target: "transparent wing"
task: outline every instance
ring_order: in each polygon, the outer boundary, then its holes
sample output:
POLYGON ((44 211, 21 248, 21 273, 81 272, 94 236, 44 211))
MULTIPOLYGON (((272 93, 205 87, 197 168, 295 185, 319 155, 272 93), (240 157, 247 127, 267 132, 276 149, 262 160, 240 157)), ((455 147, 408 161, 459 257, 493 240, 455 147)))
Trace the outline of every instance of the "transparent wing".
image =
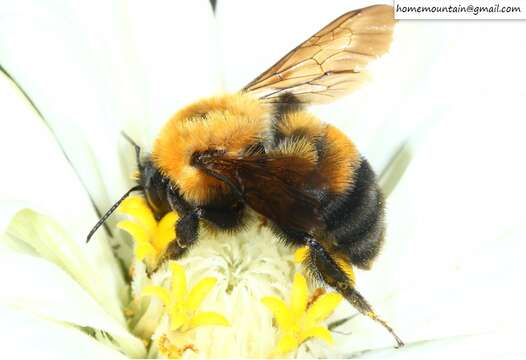
POLYGON ((246 86, 243 91, 251 93, 258 98, 272 102, 279 101, 280 96, 286 93, 293 94, 299 102, 316 104, 330 102, 354 90, 369 78, 365 69, 368 63, 387 52, 391 42, 395 22, 393 8, 387 5, 375 5, 346 13, 335 20, 293 50, 262 74, 246 86))
POLYGON ((304 186, 310 180, 315 182, 317 178, 313 173, 314 168, 312 162, 297 156, 277 153, 255 155, 239 158, 217 157, 204 160, 196 159, 196 166, 204 170, 207 174, 227 183, 236 193, 240 195, 250 207, 282 228, 291 228, 308 232, 313 228, 319 228, 321 224, 319 199, 304 186))

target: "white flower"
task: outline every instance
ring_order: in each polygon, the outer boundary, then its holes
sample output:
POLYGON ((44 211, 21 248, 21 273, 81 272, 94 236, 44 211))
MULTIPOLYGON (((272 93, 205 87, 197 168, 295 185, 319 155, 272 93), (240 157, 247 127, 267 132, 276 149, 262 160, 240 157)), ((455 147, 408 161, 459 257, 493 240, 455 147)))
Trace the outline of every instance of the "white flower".
MULTIPOLYGON (((167 273, 160 272, 151 279, 137 277, 130 292, 127 279, 128 265, 115 258, 130 259, 130 241, 115 228, 117 216, 108 221, 113 237, 100 230, 89 245, 84 244, 85 236, 98 217, 93 207, 103 212, 129 187, 134 153, 118 134, 122 128, 146 149, 169 114, 200 96, 208 96, 224 89, 235 91, 316 30, 349 9, 346 1, 327 5, 316 2, 252 2, 218 1, 215 18, 207 1, 93 1, 89 2, 20 0, 0 3, 0 64, 32 101, 32 105, 5 74, 0 76, 0 153, 3 159, 0 186, 0 331, 3 357, 88 358, 157 356, 154 346, 148 351, 140 336, 162 337, 155 315, 162 315, 160 302, 138 296, 145 285, 164 285, 167 273), (131 300, 146 301, 146 313, 139 312, 137 321, 128 322, 124 313, 131 300)), ((525 25, 520 22, 399 22, 392 52, 379 63, 373 83, 335 104, 312 109, 316 114, 346 131, 377 170, 388 197, 388 235, 384 251, 371 272, 357 272, 357 286, 408 345, 395 351, 389 334, 367 318, 357 315, 334 330, 335 346, 328 348, 316 339, 305 343, 293 356, 342 356, 424 358, 524 356, 521 342, 526 332, 522 321, 526 314, 522 284, 526 229, 523 206, 526 176, 524 168, 524 59, 525 25)), ((210 346, 195 354, 187 350, 183 356, 265 356, 276 338, 271 315, 259 299, 271 294, 287 298, 295 268, 289 251, 278 245, 270 246, 271 236, 254 230, 235 236, 207 237, 180 263, 185 265, 191 287, 207 275, 217 278, 217 284, 201 306, 223 313, 233 326, 200 328, 195 341, 210 346)), ((348 304, 341 304, 329 322, 355 314, 348 304)), ((358 7, 372 3, 361 1, 351 6, 358 7)))

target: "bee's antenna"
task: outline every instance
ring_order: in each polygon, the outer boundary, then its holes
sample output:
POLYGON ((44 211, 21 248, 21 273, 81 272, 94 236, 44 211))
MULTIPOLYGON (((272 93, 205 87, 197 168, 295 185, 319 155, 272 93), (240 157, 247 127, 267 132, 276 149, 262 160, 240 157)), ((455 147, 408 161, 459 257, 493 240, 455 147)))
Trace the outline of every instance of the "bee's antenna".
POLYGON ((110 208, 95 225, 91 230, 88 235, 86 241, 86 243, 88 243, 93 235, 97 230, 106 220, 117 208, 132 192, 136 191, 143 190, 143 187, 140 185, 134 187, 129 190, 110 208))
POLYGON ((140 162, 141 147, 130 137, 123 131, 121 131, 121 135, 134 147, 136 155, 136 159, 137 165, 139 169, 142 169, 141 160, 140 162))

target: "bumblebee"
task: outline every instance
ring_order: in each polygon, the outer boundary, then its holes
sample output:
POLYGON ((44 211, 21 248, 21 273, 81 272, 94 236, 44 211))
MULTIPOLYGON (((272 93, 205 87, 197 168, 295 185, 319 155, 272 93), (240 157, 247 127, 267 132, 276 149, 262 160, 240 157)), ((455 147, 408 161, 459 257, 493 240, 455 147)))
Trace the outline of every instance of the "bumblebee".
POLYGON ((88 239, 131 191, 142 191, 149 205, 159 218, 173 210, 180 216, 176 224, 177 238, 167 246, 163 259, 176 259, 184 255, 198 240, 199 227, 205 224, 219 230, 232 231, 243 227, 253 212, 263 216, 275 234, 287 244, 295 247, 307 246, 305 265, 315 278, 336 289, 360 312, 383 325, 395 337, 398 347, 404 344, 390 327, 379 318, 361 294, 355 288, 351 265, 368 270, 380 251, 384 237, 384 200, 371 167, 349 138, 334 126, 324 123, 306 110, 306 105, 330 102, 354 90, 367 79, 366 64, 388 51, 394 26, 392 6, 377 5, 349 12, 339 17, 294 49, 237 93, 203 99, 180 110, 165 125, 155 142, 151 155, 141 158, 139 146, 135 145, 139 172, 138 185, 126 193, 104 216, 89 234, 88 239))

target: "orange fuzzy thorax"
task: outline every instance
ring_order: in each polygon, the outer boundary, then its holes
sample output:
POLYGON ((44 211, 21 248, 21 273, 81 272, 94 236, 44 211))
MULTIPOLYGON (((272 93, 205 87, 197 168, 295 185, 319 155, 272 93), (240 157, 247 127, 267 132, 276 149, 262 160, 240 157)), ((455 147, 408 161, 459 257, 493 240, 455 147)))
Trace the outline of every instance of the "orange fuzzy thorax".
POLYGON ((195 152, 210 150, 224 150, 227 156, 237 157, 250 145, 267 137, 270 121, 268 106, 245 94, 227 94, 201 100, 184 108, 178 112, 166 123, 155 142, 152 155, 153 160, 157 167, 179 187, 183 196, 189 201, 198 204, 205 203, 215 196, 229 191, 225 184, 205 174, 200 170, 190 165, 191 156, 195 152))

